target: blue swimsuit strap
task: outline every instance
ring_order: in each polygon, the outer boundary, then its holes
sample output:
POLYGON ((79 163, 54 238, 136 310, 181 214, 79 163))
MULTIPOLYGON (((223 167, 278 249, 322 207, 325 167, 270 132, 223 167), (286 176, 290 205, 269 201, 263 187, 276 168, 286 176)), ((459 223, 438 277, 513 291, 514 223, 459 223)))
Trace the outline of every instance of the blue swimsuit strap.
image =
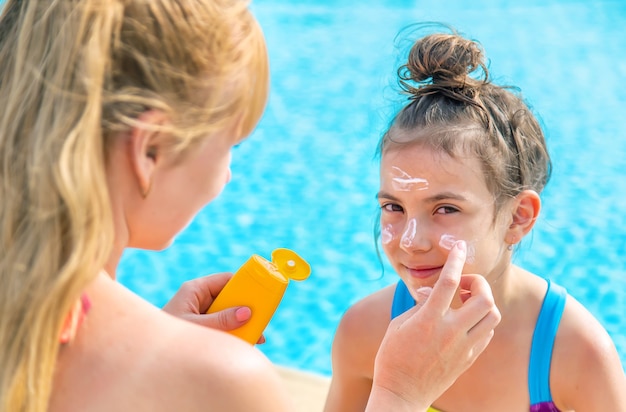
POLYGON ((533 337, 530 356, 528 382, 531 405, 543 402, 551 402, 552 400, 549 381, 550 377, 550 370, 554 341, 559 325, 566 301, 567 293, 564 288, 547 280, 548 286, 539 316, 537 320, 533 337))
POLYGON ((397 284, 395 289, 394 296, 391 309, 391 319, 395 318, 409 309, 415 305, 415 301, 409 292, 404 282, 401 279, 397 284))
MULTIPOLYGON (((528 382, 531 405, 552 401, 549 382, 551 361, 554 341, 565 305, 567 294, 566 290, 560 286, 547 280, 548 286, 542 307, 536 324, 531 347, 528 382)), ((414 306, 415 302, 404 283, 401 279, 397 284, 391 309, 391 315, 392 319, 414 306)))

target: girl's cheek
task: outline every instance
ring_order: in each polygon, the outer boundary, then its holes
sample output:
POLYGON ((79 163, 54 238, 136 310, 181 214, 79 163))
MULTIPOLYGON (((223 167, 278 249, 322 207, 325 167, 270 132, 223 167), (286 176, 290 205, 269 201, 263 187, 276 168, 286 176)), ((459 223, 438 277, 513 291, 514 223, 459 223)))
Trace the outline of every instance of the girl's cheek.
POLYGON ((382 226, 381 235, 381 241, 383 245, 387 245, 391 243, 396 237, 396 233, 394 228, 392 224, 386 224, 382 226))
POLYGON ((450 251, 455 244, 458 240, 464 240, 467 246, 466 263, 474 263, 476 255, 475 241, 471 241, 464 239, 458 238, 453 235, 449 234, 444 234, 440 236, 439 246, 450 251))

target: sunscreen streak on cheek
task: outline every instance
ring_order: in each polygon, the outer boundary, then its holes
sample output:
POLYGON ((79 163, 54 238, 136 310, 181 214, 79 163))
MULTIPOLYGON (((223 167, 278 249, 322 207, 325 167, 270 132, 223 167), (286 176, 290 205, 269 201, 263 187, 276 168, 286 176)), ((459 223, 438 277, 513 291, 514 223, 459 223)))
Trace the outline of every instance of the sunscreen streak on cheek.
POLYGON ((428 188, 428 181, 424 179, 410 176, 410 175, 401 169, 393 165, 392 179, 392 183, 394 190, 399 191, 424 190, 428 188))
POLYGON ((415 238, 417 230, 417 223, 415 219, 414 218, 409 220, 408 225, 405 231, 402 236, 401 241, 401 245, 404 247, 411 247, 415 238))
MULTIPOLYGON (((439 244, 442 247, 448 250, 452 249, 457 241, 461 240, 450 234, 443 234, 440 239, 439 244)), ((467 263, 474 263, 476 253, 475 249, 474 242, 465 241, 467 245, 467 249, 466 260, 467 263)))
POLYGON ((381 235, 381 240, 383 244, 387 244, 391 243, 394 239, 395 238, 395 234, 393 230, 393 226, 391 224, 387 224, 382 228, 381 235))

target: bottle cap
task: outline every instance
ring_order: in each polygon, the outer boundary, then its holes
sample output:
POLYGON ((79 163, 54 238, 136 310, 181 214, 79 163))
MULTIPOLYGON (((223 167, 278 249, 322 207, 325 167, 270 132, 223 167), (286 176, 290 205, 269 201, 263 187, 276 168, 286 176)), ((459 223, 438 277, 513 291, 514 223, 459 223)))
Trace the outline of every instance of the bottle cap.
POLYGON ((308 263, 292 250, 284 248, 278 248, 273 251, 271 255, 273 264, 277 267, 280 272, 288 278, 293 280, 300 281, 307 279, 310 274, 310 267, 308 263))

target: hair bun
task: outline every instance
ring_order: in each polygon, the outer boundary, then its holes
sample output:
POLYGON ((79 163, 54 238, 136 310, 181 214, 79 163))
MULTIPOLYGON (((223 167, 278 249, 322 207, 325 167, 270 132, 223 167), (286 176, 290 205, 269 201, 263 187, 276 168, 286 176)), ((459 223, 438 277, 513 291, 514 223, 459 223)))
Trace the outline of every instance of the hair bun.
POLYGON ((478 43, 464 38, 457 34, 431 34, 420 39, 414 43, 409 53, 407 63, 399 68, 398 73, 402 87, 408 92, 418 96, 432 92, 433 88, 440 90, 444 89, 461 90, 468 89, 466 94, 474 94, 474 90, 487 81, 487 69, 484 62, 484 52, 478 43), (483 79, 479 80, 471 76, 478 68, 482 69, 482 75, 483 79), (410 85, 409 83, 416 83, 417 87, 410 85))

